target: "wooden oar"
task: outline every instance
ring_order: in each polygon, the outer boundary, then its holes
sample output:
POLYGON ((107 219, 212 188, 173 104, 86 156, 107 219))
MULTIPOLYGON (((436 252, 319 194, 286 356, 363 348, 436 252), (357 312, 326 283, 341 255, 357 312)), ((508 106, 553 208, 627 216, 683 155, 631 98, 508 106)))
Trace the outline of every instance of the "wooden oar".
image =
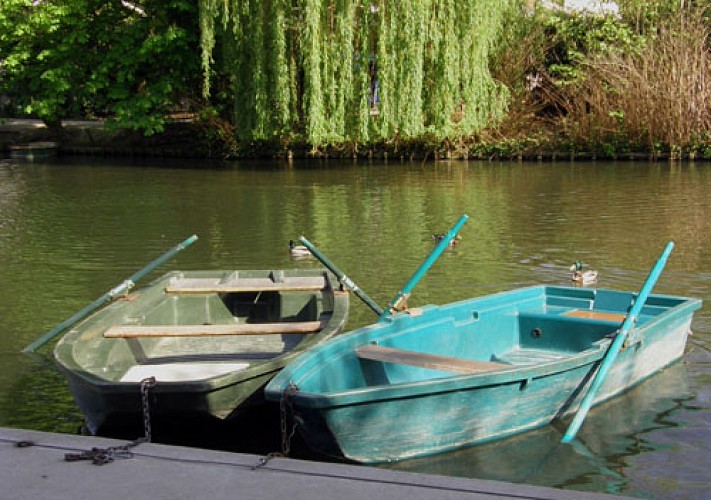
POLYGON ((454 226, 446 233, 433 250, 408 281, 401 291, 399 291, 380 316, 379 321, 383 320, 394 312, 399 310, 405 304, 413 289, 439 257, 450 244, 469 217, 467 214, 463 214, 454 226))
POLYGON ((134 286, 137 281, 156 268, 171 258, 180 251, 193 243, 199 237, 192 235, 181 243, 172 248, 121 283, 61 323, 41 337, 24 348, 22 352, 29 353, 33 352, 47 343, 59 334, 103 305, 126 293, 134 286))
POLYGON ((298 240, 305 245, 318 260, 332 272, 334 273, 339 281, 350 290, 379 316, 383 313, 383 309, 376 303, 354 282, 316 247, 302 235, 298 240))
POLYGON ((584 398, 567 431, 561 440, 562 443, 569 443, 574 439, 588 412, 593 403, 594 399, 599 388, 603 383, 610 368, 623 345, 630 331, 635 325, 639 314, 665 266, 667 260, 674 247, 674 243, 669 241, 662 254, 650 273, 620 329, 605 356, 584 398))

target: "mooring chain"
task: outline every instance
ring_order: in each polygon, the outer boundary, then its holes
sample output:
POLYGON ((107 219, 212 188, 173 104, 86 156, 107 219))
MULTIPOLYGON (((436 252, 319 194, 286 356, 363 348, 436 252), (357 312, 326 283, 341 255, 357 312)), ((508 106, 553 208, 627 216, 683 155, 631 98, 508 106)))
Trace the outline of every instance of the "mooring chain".
POLYGON ((151 442, 151 425, 150 416, 149 395, 149 391, 156 385, 156 381, 155 377, 149 377, 142 380, 140 388, 141 398, 144 429, 144 442, 151 442))
POLYGON ((87 451, 76 453, 69 453, 65 454, 65 461, 73 462, 75 461, 90 460, 95 465, 102 465, 113 462, 115 459, 128 458, 132 458, 133 454, 129 449, 141 443, 135 441, 125 445, 102 448, 95 447, 87 451))
POLYGON ((144 428, 144 436, 124 445, 101 448, 95 447, 90 450, 77 453, 69 453, 65 454, 65 460, 70 462, 87 460, 91 461, 93 465, 103 465, 112 462, 117 459, 125 459, 132 458, 134 455, 131 449, 142 443, 151 442, 151 428, 149 408, 149 392, 156 384, 155 376, 141 380, 140 388, 141 400, 144 428))
POLYGON ((284 391, 280 400, 280 421, 281 443, 281 452, 272 452, 261 458, 259 462, 253 469, 257 469, 267 464, 270 459, 277 457, 288 457, 290 451, 291 441, 296 431, 297 424, 295 418, 290 431, 288 428, 288 420, 290 413, 293 419, 293 407, 291 398, 298 392, 298 388, 294 382, 290 381, 287 387, 284 391))

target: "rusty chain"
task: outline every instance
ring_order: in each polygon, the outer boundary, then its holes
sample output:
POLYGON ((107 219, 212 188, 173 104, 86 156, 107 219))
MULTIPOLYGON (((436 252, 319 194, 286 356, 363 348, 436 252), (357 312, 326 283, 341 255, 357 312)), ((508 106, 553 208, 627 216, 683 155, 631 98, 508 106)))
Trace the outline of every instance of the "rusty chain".
POLYGON ((298 386, 291 380, 284 391, 280 400, 280 421, 281 443, 281 452, 273 452, 268 454, 264 457, 260 458, 259 463, 252 469, 257 469, 267 464, 270 459, 277 457, 288 457, 290 452, 291 441, 296 431, 297 426, 295 418, 290 431, 288 427, 289 414, 293 417, 293 407, 291 398, 298 392, 298 386))
POLYGON ((144 436, 136 439, 126 444, 104 448, 95 447, 90 450, 76 453, 69 453, 65 454, 65 460, 70 462, 87 460, 91 461, 93 465, 103 465, 112 462, 117 459, 123 459, 132 458, 134 455, 131 449, 142 443, 151 442, 151 431, 152 433, 150 418, 149 393, 152 388, 156 385, 156 381, 155 377, 149 377, 141 381, 140 387, 141 401, 144 429, 144 436))

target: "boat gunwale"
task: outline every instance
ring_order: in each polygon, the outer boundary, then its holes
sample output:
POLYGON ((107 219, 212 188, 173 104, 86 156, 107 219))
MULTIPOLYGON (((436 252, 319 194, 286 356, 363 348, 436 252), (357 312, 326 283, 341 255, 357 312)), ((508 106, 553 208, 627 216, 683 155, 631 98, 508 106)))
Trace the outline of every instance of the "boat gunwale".
MULTIPOLYGON (((59 340, 54 349, 55 364, 68 376, 80 380, 82 384, 95 387, 100 391, 107 394, 115 394, 125 392, 134 392, 141 382, 111 380, 86 370, 78 363, 73 354, 73 348, 83 325, 87 324, 110 309, 124 306, 128 301, 123 299, 108 304, 91 315, 72 328, 59 340), (70 340, 66 339, 70 334, 75 335, 70 340)), ((151 390, 155 392, 207 392, 224 388, 280 371, 287 363, 302 353, 304 349, 299 349, 297 344, 292 349, 250 365, 244 369, 199 379, 179 381, 161 381, 151 390)), ((324 328, 317 332, 308 335, 310 345, 315 345, 339 333, 347 321, 350 298, 348 293, 339 287, 337 277, 324 268, 314 269, 283 269, 298 275, 323 275, 326 283, 323 289, 314 293, 328 293, 332 296, 333 306, 324 328)), ((164 274, 144 286, 141 290, 158 286, 186 273, 225 273, 231 270, 206 270, 184 271, 175 270, 164 274)), ((275 269, 255 270, 249 269, 251 273, 268 273, 275 269)), ((125 340, 127 339, 102 339, 106 341, 125 340)))
POLYGON ((564 358, 540 363, 535 365, 513 365, 509 368, 503 368, 493 371, 471 374, 455 374, 423 380, 361 387, 356 389, 324 393, 297 391, 291 398, 299 401, 299 405, 310 408, 332 408, 357 404, 368 404, 391 400, 413 398, 460 391, 464 391, 502 385, 515 384, 551 376, 592 364, 602 359, 611 340, 597 341, 598 346, 564 358), (365 395, 371 395, 367 400, 362 397, 365 395))
MULTIPOLYGON (((602 359, 613 338, 614 331, 605 337, 592 343, 590 348, 556 359, 531 365, 513 365, 509 368, 471 374, 452 374, 428 379, 362 387, 332 392, 316 392, 299 390, 292 396, 299 406, 311 409, 325 409, 364 404, 370 404, 384 401, 419 397, 458 391, 477 389, 490 386, 519 383, 550 376, 593 364, 602 359)), ((292 381, 298 386, 298 380, 306 378, 320 367, 309 362, 312 357, 337 343, 356 348, 370 342, 369 337, 378 331, 387 328, 405 313, 399 313, 386 321, 359 328, 326 344, 317 346, 292 363, 270 383, 265 392, 267 399, 276 401, 275 387, 284 385, 283 381, 292 373, 299 373, 292 381)), ((649 297, 660 299, 671 299, 679 303, 654 316, 632 330, 628 345, 642 341, 645 332, 656 328, 659 323, 686 316, 693 320, 693 312, 702 306, 701 299, 655 293, 649 297)), ((541 291, 545 298, 549 289, 578 289, 578 287, 567 287, 544 285, 536 285, 485 296, 466 299, 439 306, 432 304, 421 307, 424 315, 433 310, 460 306, 469 302, 520 292, 541 291)), ((423 328, 429 327, 439 322, 452 321, 452 316, 431 320, 423 328)), ((636 299, 637 293, 623 291, 636 299)), ((576 318, 570 318, 574 324, 576 318)), ((579 320, 583 325, 586 320, 579 320)))

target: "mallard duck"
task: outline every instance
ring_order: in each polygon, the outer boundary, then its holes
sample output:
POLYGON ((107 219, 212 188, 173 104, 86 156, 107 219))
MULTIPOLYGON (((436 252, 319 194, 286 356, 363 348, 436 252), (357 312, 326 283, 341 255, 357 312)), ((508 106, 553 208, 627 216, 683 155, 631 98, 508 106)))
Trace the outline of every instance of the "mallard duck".
POLYGON ((293 240, 289 240, 289 251, 292 256, 310 256, 311 254, 310 250, 306 246, 302 245, 297 245, 293 240))
POLYGON ((577 283, 586 284, 590 284, 596 282, 598 274, 598 271, 592 270, 582 271, 583 266, 580 261, 576 261, 570 268, 570 271, 572 271, 572 280, 577 283))
MULTIPOLYGON (((436 233, 432 235, 432 237, 436 243, 438 243, 443 240, 446 236, 446 234, 444 233, 436 233)), ((453 246, 458 244, 461 240, 463 238, 459 235, 457 235, 450 241, 449 246, 453 246)))

